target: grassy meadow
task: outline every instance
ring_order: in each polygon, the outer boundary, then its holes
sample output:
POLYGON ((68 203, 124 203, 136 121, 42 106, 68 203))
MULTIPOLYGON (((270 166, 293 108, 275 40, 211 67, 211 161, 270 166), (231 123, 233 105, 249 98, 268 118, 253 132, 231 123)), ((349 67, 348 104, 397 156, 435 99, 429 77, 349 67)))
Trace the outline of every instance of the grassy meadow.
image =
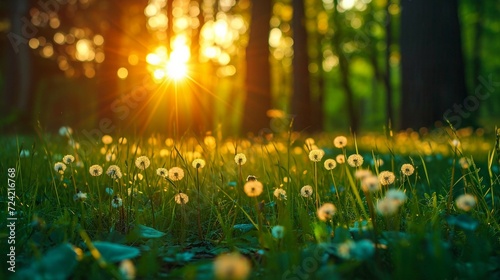
MULTIPOLYGON (((217 131, 198 138, 188 134, 174 139, 162 136, 104 135, 98 142, 83 144, 82 135, 62 127, 59 134, 41 134, 37 137, 2 137, 1 141, 2 217, 15 217, 15 272, 7 275, 15 279, 336 279, 500 279, 499 151, 498 136, 480 129, 444 130, 440 134, 408 132, 367 133, 355 136, 345 133, 306 136, 291 132, 278 135, 266 134, 254 138, 224 139, 217 131)), ((8 227, 2 225, 2 261, 9 262, 8 227)))

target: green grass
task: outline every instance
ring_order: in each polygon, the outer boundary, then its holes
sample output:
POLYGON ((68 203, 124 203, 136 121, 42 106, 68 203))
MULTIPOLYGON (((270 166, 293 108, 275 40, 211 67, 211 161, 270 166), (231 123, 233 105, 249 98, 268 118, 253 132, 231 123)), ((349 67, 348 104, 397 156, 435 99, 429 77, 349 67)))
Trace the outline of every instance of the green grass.
MULTIPOLYGON (((500 277, 500 263, 499 166, 494 137, 477 136, 466 131, 458 131, 461 146, 455 148, 445 139, 402 133, 394 135, 368 134, 348 138, 348 146, 342 149, 333 147, 334 135, 314 135, 316 146, 326 152, 321 161, 314 163, 309 159, 310 141, 295 134, 275 135, 273 139, 238 139, 196 138, 186 135, 179 140, 167 139, 158 135, 151 137, 127 137, 127 144, 118 144, 118 138, 125 135, 113 135, 113 142, 76 149, 67 140, 77 141, 81 135, 62 136, 49 134, 38 137, 5 137, 0 140, 2 146, 0 168, 2 181, 7 182, 9 168, 15 168, 16 274, 3 269, 2 274, 19 279, 90 279, 126 278, 119 269, 132 261, 137 278, 210 279, 223 267, 234 273, 243 272, 247 260, 251 267, 249 278, 280 279, 318 279, 322 277, 348 279, 494 279, 500 277), (393 171, 396 181, 373 193, 365 193, 356 174, 357 169, 368 169, 376 175, 383 171, 393 171), (390 188, 404 191, 408 199, 391 215, 381 215, 376 206, 390 188), (329 171, 322 166, 326 159, 360 153, 365 162, 356 169, 344 163, 329 171), (263 184, 263 191, 258 197, 247 197, 243 187, 249 174, 263 184), (469 212, 458 208, 454 200, 464 193, 473 194, 476 204, 469 212), (323 221, 317 217, 316 198, 320 206, 327 202, 335 205, 337 213, 323 221), (184 177, 177 181, 157 175, 156 169, 178 167, 184 171, 184 177), (67 154, 76 158, 60 175, 53 167, 67 154), (119 166, 123 176, 115 181, 105 173, 110 164, 119 166), (149 157, 150 165, 143 170, 134 164, 139 156, 149 157), (408 177, 401 173, 401 165, 411 163, 416 171, 408 177), (278 224, 284 227, 284 237, 275 239, 271 230, 278 224), (96 164, 103 168, 103 174, 95 177, 89 173, 89 167, 96 164), (312 185, 313 195, 306 198, 299 194, 304 185, 312 185), (230 252, 238 252, 245 258, 233 257, 233 261, 216 257, 230 252), (174 198, 181 192, 189 197, 189 203, 179 205, 174 198), (246 154, 247 162, 240 166, 233 160, 237 153, 246 154), (195 158, 202 158, 207 164, 198 170, 191 165, 195 158), (85 200, 74 201, 75 188, 87 195, 85 200), (273 195, 276 188, 286 190, 286 198, 279 199, 273 195), (122 199, 122 207, 111 206, 116 194, 122 199), (469 167, 463 169, 459 162, 462 157, 469 158, 469 167), (107 193, 106 188, 113 189, 113 196, 107 193), (377 166, 373 163, 382 160, 384 164, 377 166)), ((2 217, 7 217, 8 195, 6 182, 0 190, 2 217)), ((8 230, 2 224, 2 261, 6 262, 8 230)))

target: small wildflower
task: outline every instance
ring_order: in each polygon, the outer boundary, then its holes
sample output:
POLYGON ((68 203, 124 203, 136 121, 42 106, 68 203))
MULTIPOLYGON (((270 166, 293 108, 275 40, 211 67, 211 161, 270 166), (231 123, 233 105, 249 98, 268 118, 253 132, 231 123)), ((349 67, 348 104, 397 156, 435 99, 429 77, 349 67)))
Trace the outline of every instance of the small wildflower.
POLYGON ((387 197, 384 197, 384 198, 378 201, 376 206, 377 210, 377 212, 383 216, 390 216, 394 214, 398 211, 400 205, 397 200, 391 199, 387 197))
POLYGON ((342 148, 346 147, 347 143, 347 138, 344 136, 337 136, 334 140, 333 142, 335 147, 338 148, 342 148))
POLYGON ((384 165, 384 160, 379 158, 375 160, 374 163, 375 166, 380 167, 383 165, 384 165))
POLYGON ((274 196, 279 200, 285 200, 287 199, 286 192, 284 189, 280 188, 276 188, 273 193, 274 196))
POLYGON ((415 168, 414 169, 413 165, 409 164, 403 164, 401 168, 401 173, 402 171, 403 175, 407 176, 411 176, 414 172, 415 168))
POLYGON ((123 145, 127 144, 127 138, 123 137, 121 137, 118 139, 118 143, 123 145))
POLYGON ((308 185, 306 185, 302 187, 300 191, 301 195, 301 196, 306 198, 311 197, 313 193, 313 189, 312 186, 308 185))
POLYGON ((189 200, 189 198, 186 194, 182 193, 177 193, 179 194, 176 194, 174 198, 176 203, 179 204, 187 204, 189 200))
POLYGON ((378 177, 374 175, 370 175, 362 179, 361 183, 361 187, 364 192, 370 192, 370 193, 378 191, 380 188, 378 177))
POLYGON ((105 158, 107 162, 114 161, 116 160, 116 154, 112 153, 107 153, 105 157, 105 158))
POLYGON ((272 236, 277 239, 280 239, 284 237, 284 227, 280 225, 277 225, 273 227, 271 231, 272 232, 272 236))
POLYGON ((391 184, 395 181, 395 176, 393 172, 389 171, 383 171, 381 172, 380 172, 378 177, 381 184, 385 186, 387 186, 391 184))
POLYGON ((317 211, 317 215, 320 220, 323 221, 327 221, 332 219, 335 214, 337 209, 336 208, 334 204, 330 203, 324 203, 317 211))
POLYGON ((85 193, 80 192, 82 191, 78 191, 73 197, 74 201, 85 201, 83 200, 87 199, 87 194, 85 193))
POLYGON ((61 174, 64 174, 64 172, 66 169, 66 165, 64 163, 60 162, 56 162, 54 165, 54 170, 61 174))
POLYGON ((460 209, 467 212, 474 208, 476 204, 476 197, 470 194, 461 194, 456 200, 456 207, 460 209))
POLYGON ((141 156, 137 158, 135 162, 136 167, 142 170, 144 170, 150 166, 150 161, 148 157, 144 156, 141 156))
POLYGON ((320 162, 325 153, 323 150, 319 149, 314 149, 309 152, 309 159, 314 162, 320 162))
POLYGON ((407 197, 404 191, 399 190, 395 189, 391 189, 386 192, 385 197, 389 199, 393 200, 400 205, 404 203, 407 199, 407 197))
POLYGON ((260 195, 263 191, 263 184, 260 182, 256 180, 252 181, 251 179, 251 181, 247 181, 244 186, 244 192, 250 197, 256 197, 260 195))
POLYGON ((123 204, 123 200, 117 195, 115 195, 112 200, 111 204, 113 208, 118 208, 122 206, 123 204))
POLYGON ((205 160, 201 159, 195 159, 194 161, 193 159, 192 166, 197 169, 204 168, 205 164, 205 160))
POLYGON ((98 176, 102 175, 103 171, 103 168, 101 166, 97 165, 92 165, 91 167, 90 165, 89 172, 93 177, 98 176))
POLYGON ((362 156, 358 154, 353 154, 349 156, 347 160, 348 164, 352 167, 358 167, 362 165, 364 161, 362 156))
POLYGON ((161 149, 160 152, 160 157, 166 157, 170 155, 170 151, 166 149, 161 149))
POLYGON ((245 154, 241 153, 237 153, 239 154, 236 154, 234 159, 236 163, 236 164, 240 165, 240 166, 245 164, 247 160, 245 154))
POLYGON ((340 154, 336 156, 336 162, 339 164, 344 164, 346 160, 345 161, 345 156, 342 154, 340 154))
POLYGON ((105 173, 113 179, 120 179, 122 176, 121 169, 116 165, 110 165, 105 173))
POLYGON ((67 156, 64 156, 62 160, 64 162, 62 163, 69 164, 70 164, 74 162, 75 160, 74 156, 70 155, 65 155, 67 156))
POLYGON ((249 260, 243 256, 238 253, 231 253, 227 254, 223 254, 216 257, 214 263, 214 273, 216 279, 226 280, 243 279, 247 279, 251 269, 251 265, 249 260))
POLYGON ((335 160, 331 159, 327 159, 326 161, 325 159, 324 166, 326 170, 333 170, 336 166, 337 164, 335 160))
POLYGON ((101 139, 103 143, 103 144, 108 145, 112 143, 113 139, 110 135, 104 135, 104 137, 103 135, 101 139))
POLYGON ((169 179, 173 181, 177 181, 181 180, 184 176, 184 170, 179 167, 173 167, 168 171, 168 175, 169 179))
POLYGON ((168 170, 165 168, 157 168, 156 173, 159 176, 165 178, 168 176, 168 170))

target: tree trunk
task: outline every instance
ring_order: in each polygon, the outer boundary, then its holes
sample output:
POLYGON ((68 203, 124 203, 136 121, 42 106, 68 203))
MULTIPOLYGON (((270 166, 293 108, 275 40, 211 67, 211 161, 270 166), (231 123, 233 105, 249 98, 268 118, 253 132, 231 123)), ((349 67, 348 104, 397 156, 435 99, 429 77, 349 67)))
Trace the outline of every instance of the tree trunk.
MULTIPOLYGON (((293 16, 292 23, 294 43, 293 70, 293 83, 292 112, 294 116, 294 129, 299 130, 307 129, 311 131, 317 131, 321 129, 317 124, 313 123, 313 115, 310 84, 310 78, 308 68, 309 61, 308 60, 307 32, 305 24, 304 4, 304 0, 292 0, 293 10, 293 16)), ((316 108, 317 110, 321 110, 321 108, 316 108)))
POLYGON ((343 37, 342 28, 338 16, 338 12, 335 11, 338 5, 338 0, 335 0, 334 3, 335 7, 332 14, 334 26, 333 28, 335 31, 333 38, 333 46, 338 57, 339 61, 340 75, 341 85, 346 95, 347 107, 348 112, 350 121, 351 131, 354 133, 358 131, 359 121, 358 115, 355 109, 354 104, 354 93, 350 84, 349 79, 350 71, 347 58, 344 54, 342 50, 341 44, 343 37))
POLYGON ((266 0, 254 0, 252 6, 252 13, 250 27, 249 41, 246 53, 246 99, 244 103, 243 120, 243 132, 248 133, 257 133, 261 130, 269 127, 269 119, 266 114, 271 107, 271 87, 270 74, 269 51, 269 46, 268 42, 270 26, 269 22, 271 17, 272 1, 266 0))
POLYGON ((457 129, 472 120, 472 113, 476 108, 470 104, 466 104, 467 93, 465 81, 461 36, 458 15, 458 5, 457 0, 446 0, 438 1, 424 0, 420 1, 402 0, 401 29, 402 79, 402 89, 401 124, 402 128, 418 128, 431 126, 438 120, 448 119, 457 129), (464 109, 464 104, 469 109, 464 109))

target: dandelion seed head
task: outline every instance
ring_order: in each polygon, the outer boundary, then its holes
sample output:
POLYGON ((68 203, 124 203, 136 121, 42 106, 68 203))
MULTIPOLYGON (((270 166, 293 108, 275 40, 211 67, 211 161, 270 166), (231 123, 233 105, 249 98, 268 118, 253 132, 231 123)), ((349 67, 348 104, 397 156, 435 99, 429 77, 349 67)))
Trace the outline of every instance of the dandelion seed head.
POLYGON ((284 227, 280 225, 277 225, 273 227, 271 231, 273 237, 277 239, 280 239, 284 237, 284 227))
POLYGON ((276 188, 273 193, 274 196, 279 200, 285 200, 287 199, 286 192, 284 189, 280 188, 276 188))
POLYGON ((373 174, 372 173, 370 170, 366 169, 360 169, 355 171, 355 178, 356 178, 362 181, 365 178, 373 174))
POLYGON ((186 194, 182 193, 177 193, 179 194, 176 194, 174 198, 176 203, 179 204, 183 205, 188 203, 189 202, 189 198, 186 194))
POLYGON ((260 195, 263 191, 263 184, 260 182, 256 180, 247 181, 244 186, 244 192, 250 197, 256 197, 260 195))
POLYGON ((326 170, 334 170, 332 169, 336 168, 337 164, 335 160, 331 159, 327 159, 326 161, 325 159, 324 166, 326 170))
POLYGON ((408 164, 403 164, 401 168, 401 170, 402 174, 406 176, 410 176, 414 173, 415 169, 413 166, 414 165, 408 164))
POLYGON ((391 199, 387 197, 382 198, 384 199, 378 200, 376 207, 378 213, 383 216, 391 216, 395 214, 399 209, 400 204, 397 200, 391 199))
POLYGON ((306 185, 302 187, 300 191, 301 195, 301 196, 306 198, 311 197, 313 193, 313 189, 312 186, 308 185, 306 185))
POLYGON ((182 168, 178 167, 173 167, 169 170, 168 175, 169 179, 173 181, 177 181, 182 180, 184 176, 184 172, 182 168))
POLYGON ((121 196, 115 195, 112 200, 111 204, 113 208, 118 208, 122 206, 123 205, 123 201, 122 198, 119 197, 121 196))
POLYGON ((368 193, 368 192, 372 193, 378 191, 380 188, 378 177, 374 175, 371 175, 364 177, 361 182, 361 187, 364 192, 368 193))
POLYGON ((116 165, 110 165, 105 173, 113 179, 120 179, 122 177, 122 173, 120 168, 116 165))
POLYGON ((65 169, 66 171, 67 165, 62 162, 56 162, 54 165, 54 170, 60 174, 64 174, 65 169))
POLYGON ((83 201, 87 199, 87 194, 85 193, 80 192, 82 191, 78 191, 73 197, 74 201, 83 201))
POLYGON ((336 148, 342 148, 346 147, 347 143, 347 138, 344 136, 338 136, 334 139, 333 143, 336 148))
POLYGON ((393 200, 400 205, 404 203, 407 199, 405 192, 397 189, 390 189, 386 192, 385 197, 392 200, 393 200))
POLYGON ((383 186, 387 186, 395 182, 395 176, 393 172, 389 171, 383 171, 381 172, 380 172, 378 177, 380 182, 383 186))
POLYGON ((349 156, 347 160, 348 164, 352 167, 358 167, 362 165, 364 161, 362 156, 358 154, 353 154, 349 156))
POLYGON ((314 162, 320 162, 325 153, 323 150, 319 149, 314 149, 309 152, 309 159, 314 162))
POLYGON ((194 168, 199 169, 204 168, 206 163, 205 160, 198 158, 194 160, 193 159, 192 165, 194 168))
POLYGON ((165 168, 157 168, 156 173, 159 176, 165 178, 168 176, 168 170, 165 168))
POLYGON ((249 181, 256 181, 257 179, 257 177, 253 175, 248 175, 246 179, 247 183, 249 181))
POLYGON ((332 219, 335 214, 337 210, 334 204, 330 203, 324 203, 317 211, 317 215, 320 220, 323 221, 328 221, 332 219))
POLYGON ((90 172, 91 176, 98 176, 102 175, 103 171, 103 168, 101 166, 97 165, 91 165, 89 169, 89 174, 90 172))
POLYGON ((74 156, 70 155, 65 155, 62 160, 64 162, 62 163, 69 164, 70 164, 74 162, 75 160, 74 156))
POLYGON ((339 164, 344 164, 346 160, 345 161, 345 156, 342 154, 340 154, 336 156, 336 162, 339 164))
POLYGON ((247 160, 246 155, 242 153, 237 153, 239 154, 236 154, 234 159, 236 163, 236 164, 240 165, 240 166, 245 164, 247 160))
POLYGON ((144 170, 150 166, 150 161, 148 157, 146 156, 141 156, 137 158, 135 162, 136 167, 142 170, 144 170))
POLYGON ((470 194, 463 194, 458 197, 457 198, 455 201, 457 208, 467 212, 474 208, 477 202, 476 199, 476 197, 470 194))

